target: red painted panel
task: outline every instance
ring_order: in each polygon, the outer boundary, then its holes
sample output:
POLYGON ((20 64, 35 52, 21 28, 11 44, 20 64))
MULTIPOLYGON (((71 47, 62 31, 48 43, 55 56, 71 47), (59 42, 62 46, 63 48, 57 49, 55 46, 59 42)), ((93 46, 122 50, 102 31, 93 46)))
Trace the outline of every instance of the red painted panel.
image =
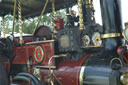
MULTIPOLYGON (((75 61, 62 61, 57 67, 55 71, 54 69, 55 74, 57 78, 58 79, 56 79, 54 75, 54 79, 57 80, 59 80, 62 84, 63 85, 79 85, 79 75, 80 69, 82 65, 88 56, 84 56, 86 57, 81 58, 81 60, 75 61)), ((48 76, 49 70, 47 69, 41 69, 41 73, 42 79, 43 80, 48 76)))
MULTIPOLYGON (((48 65, 48 62, 51 56, 52 58, 53 54, 53 43, 45 43, 43 44, 37 44, 39 45, 35 44, 33 45, 21 46, 16 48, 16 56, 13 61, 13 64, 27 64, 28 61, 30 56, 33 58, 33 64, 38 64, 35 59, 34 55, 35 49, 37 46, 41 46, 44 52, 44 58, 41 64, 42 65, 48 65)), ((53 61, 52 62, 53 64, 53 61)))
POLYGON ((27 62, 27 54, 26 56, 27 52, 26 46, 19 46, 21 47, 17 47, 16 50, 16 55, 12 63, 15 64, 26 64, 27 62))
MULTIPOLYGON (((44 65, 48 65, 48 62, 51 56, 52 58, 53 54, 53 47, 52 43, 45 43, 47 44, 43 44, 39 45, 43 48, 44 54, 44 59, 42 63, 40 64, 44 65)), ((33 56, 34 64, 39 64, 35 61, 34 57, 34 53, 33 56)), ((52 61, 52 63, 53 63, 53 62, 52 61)))

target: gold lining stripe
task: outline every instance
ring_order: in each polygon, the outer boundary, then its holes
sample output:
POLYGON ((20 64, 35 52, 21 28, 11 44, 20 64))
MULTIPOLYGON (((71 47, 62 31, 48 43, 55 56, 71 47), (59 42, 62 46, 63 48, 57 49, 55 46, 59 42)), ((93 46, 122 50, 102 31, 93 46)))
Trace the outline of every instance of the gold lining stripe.
POLYGON ((47 40, 43 41, 38 41, 26 43, 26 45, 39 43, 51 43, 55 41, 56 40, 47 40))
POLYGON ((105 34, 101 35, 101 38, 109 38, 120 37, 122 35, 119 33, 111 33, 109 34, 105 34))
POLYGON ((79 77, 79 85, 83 85, 83 79, 85 68, 85 66, 82 66, 80 70, 79 77))

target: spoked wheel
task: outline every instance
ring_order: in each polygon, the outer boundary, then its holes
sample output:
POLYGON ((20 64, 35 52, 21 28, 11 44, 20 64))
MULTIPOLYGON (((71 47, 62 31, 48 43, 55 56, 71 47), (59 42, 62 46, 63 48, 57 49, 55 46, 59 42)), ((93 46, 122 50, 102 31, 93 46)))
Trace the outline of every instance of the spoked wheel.
POLYGON ((8 79, 6 71, 2 63, 0 61, 0 85, 8 85, 8 79))

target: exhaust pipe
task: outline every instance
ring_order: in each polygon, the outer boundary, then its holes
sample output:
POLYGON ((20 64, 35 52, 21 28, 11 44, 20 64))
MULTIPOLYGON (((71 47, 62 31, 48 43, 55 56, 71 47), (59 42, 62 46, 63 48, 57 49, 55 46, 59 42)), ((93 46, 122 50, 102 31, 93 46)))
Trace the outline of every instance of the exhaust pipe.
MULTIPOLYGON (((102 33, 106 34, 110 34, 109 35, 120 33, 121 35, 122 29, 122 25, 121 10, 121 0, 100 0, 101 10, 102 19, 104 32, 102 33)), ((117 50, 117 47, 122 45, 122 42, 121 37, 117 36, 113 37, 109 38, 111 37, 106 38, 102 41, 104 41, 104 47, 105 51, 113 52, 112 53, 112 54, 114 53, 115 54, 117 50)))

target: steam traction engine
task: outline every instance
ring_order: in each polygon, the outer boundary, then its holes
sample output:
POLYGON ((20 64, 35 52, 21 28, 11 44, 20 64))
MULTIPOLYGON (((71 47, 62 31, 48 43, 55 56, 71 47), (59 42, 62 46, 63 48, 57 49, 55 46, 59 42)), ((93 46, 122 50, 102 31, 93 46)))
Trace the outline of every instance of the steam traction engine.
MULTIPOLYGON (((79 0, 78 1, 78 6, 80 15, 77 17, 73 15, 73 10, 72 13, 69 9, 70 5, 69 6, 68 0, 65 0, 65 6, 67 10, 67 22, 65 26, 63 26, 63 19, 56 19, 56 27, 57 33, 52 33, 48 26, 41 26, 37 28, 33 36, 24 36, 23 38, 24 44, 20 45, 19 42, 19 38, 13 38, 9 37, 0 39, 0 52, 1 56, 0 71, 0 85, 6 85, 10 84, 12 85, 16 84, 21 85, 48 85, 46 84, 65 85, 128 85, 127 79, 128 75, 127 70, 128 58, 128 54, 127 47, 123 45, 122 29, 121 12, 120 0, 100 0, 102 18, 103 26, 96 24, 93 14, 94 11, 91 2, 87 2, 92 0, 85 0, 86 2, 79 0), (74 26, 74 22, 79 22, 78 26, 74 26), (5 72, 4 67, 7 67, 5 72)), ((127 28, 124 32, 124 36, 125 36, 127 40, 127 28)))

